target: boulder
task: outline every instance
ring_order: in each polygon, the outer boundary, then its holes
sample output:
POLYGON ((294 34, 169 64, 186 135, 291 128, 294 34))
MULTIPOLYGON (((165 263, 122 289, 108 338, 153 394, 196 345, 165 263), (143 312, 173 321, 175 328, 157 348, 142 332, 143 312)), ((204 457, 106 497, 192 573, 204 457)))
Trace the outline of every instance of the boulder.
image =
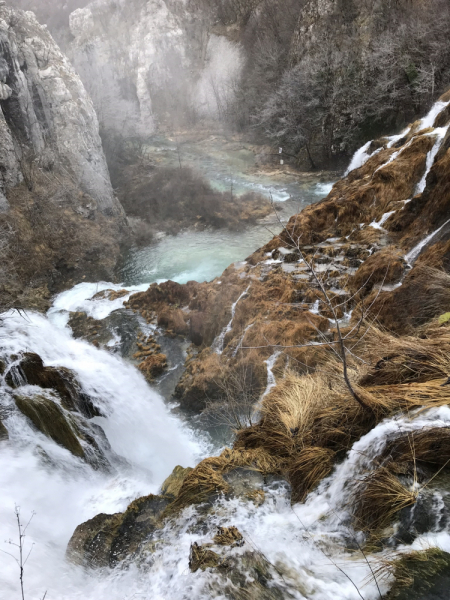
POLYGON ((173 471, 171 475, 166 479, 162 485, 161 490, 161 495, 172 498, 176 498, 180 490, 182 485, 185 478, 193 469, 189 467, 188 468, 184 468, 180 466, 176 466, 173 471))
POLYGON ((153 533, 163 525, 161 516, 170 500, 161 496, 150 495, 136 500, 130 504, 125 512, 112 515, 101 514, 78 526, 69 542, 66 555, 72 563, 94 568, 107 567, 114 567, 119 563, 132 557, 142 544, 149 541, 153 533))
POLYGON ((79 412, 88 418, 101 415, 100 411, 95 407, 89 397, 83 393, 72 371, 63 367, 45 367, 40 356, 34 353, 24 353, 23 357, 18 366, 13 366, 6 376, 6 382, 13 388, 18 388, 18 382, 22 380, 31 385, 35 385, 45 389, 50 389, 55 391, 58 395, 64 408, 71 411, 75 411, 79 412))
POLYGON ((111 547, 113 541, 123 520, 123 513, 119 513, 111 515, 101 514, 88 521, 78 526, 71 538, 67 547, 66 556, 70 562, 87 567, 94 568, 99 568, 109 566, 111 547))
POLYGON ((37 396, 31 397, 15 394, 14 399, 19 410, 32 421, 33 425, 46 436, 52 439, 58 444, 64 447, 77 457, 84 458, 85 454, 83 449, 72 427, 69 423, 62 409, 55 402, 44 396, 37 396))

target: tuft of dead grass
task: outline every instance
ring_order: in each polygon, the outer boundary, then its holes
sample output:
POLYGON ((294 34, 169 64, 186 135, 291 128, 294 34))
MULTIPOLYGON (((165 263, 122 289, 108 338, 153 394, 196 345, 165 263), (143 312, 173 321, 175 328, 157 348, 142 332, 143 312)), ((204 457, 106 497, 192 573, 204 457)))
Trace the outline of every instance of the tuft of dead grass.
POLYGON ((358 528, 365 531, 381 530, 389 524, 396 513, 402 509, 412 505, 416 502, 418 491, 407 489, 387 467, 381 467, 366 475, 357 485, 353 496, 355 501, 353 508, 353 517, 358 528))
POLYGON ((290 466, 288 475, 292 490, 292 494, 291 498, 293 503, 302 502, 306 499, 307 495, 317 486, 320 481, 330 474, 334 463, 335 453, 329 449, 317 447, 307 447, 302 450, 298 457, 290 466))
POLYGON ((450 565, 450 555, 438 548, 430 548, 423 550, 396 554, 392 557, 384 558, 379 561, 379 565, 374 571, 374 577, 379 581, 394 579, 394 583, 388 595, 389 599, 402 598, 406 598, 408 592, 421 593, 425 592, 433 586, 437 576, 449 569, 450 565))
POLYGON ((217 533, 214 538, 214 543, 218 545, 227 546, 242 546, 244 542, 244 538, 237 528, 233 526, 229 527, 219 527, 217 533))
POLYGON ((230 487, 222 476, 235 468, 242 467, 248 467, 264 474, 280 473, 282 469, 282 462, 279 457, 271 455, 263 449, 241 450, 226 448, 220 456, 208 458, 204 460, 186 476, 180 489, 177 498, 169 505, 167 513, 176 512, 191 504, 199 504, 207 501, 213 495, 219 493, 226 493, 230 492, 230 487))
POLYGON ((418 431, 408 432, 407 434, 403 434, 388 442, 379 460, 392 462, 397 464, 420 463, 442 467, 450 463, 450 427, 431 427, 418 431))

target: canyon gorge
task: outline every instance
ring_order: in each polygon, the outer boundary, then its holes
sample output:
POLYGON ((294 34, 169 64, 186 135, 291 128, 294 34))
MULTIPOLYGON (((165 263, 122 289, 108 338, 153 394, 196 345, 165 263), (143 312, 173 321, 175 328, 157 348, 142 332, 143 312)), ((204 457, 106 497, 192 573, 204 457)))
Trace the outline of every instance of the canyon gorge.
POLYGON ((71 0, 59 6, 45 0, 0 1, 0 338, 0 598, 45 598, 49 600, 196 599, 446 599, 450 580, 450 62, 447 45, 450 11, 445 2, 320 0, 130 0, 71 0))

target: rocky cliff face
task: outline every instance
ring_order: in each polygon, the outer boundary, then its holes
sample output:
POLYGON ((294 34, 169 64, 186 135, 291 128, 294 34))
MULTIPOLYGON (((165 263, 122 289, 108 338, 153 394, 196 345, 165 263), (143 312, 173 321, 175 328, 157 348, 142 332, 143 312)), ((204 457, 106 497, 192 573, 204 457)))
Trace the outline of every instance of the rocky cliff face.
POLYGON ((1 107, 0 124, 4 146, 1 160, 6 162, 0 168, 4 175, 0 187, 4 198, 5 190, 14 186, 23 178, 31 177, 28 171, 33 163, 37 168, 48 169, 56 165, 66 169, 82 191, 90 195, 102 212, 111 214, 120 212, 120 208, 113 194, 98 132, 98 123, 94 109, 81 81, 68 61, 61 53, 47 30, 38 23, 33 14, 14 11, 6 6, 0 6, 0 95, 1 107))
POLYGON ((0 207, 2 211, 3 249, 15 271, 5 275, 3 283, 11 297, 16 295, 21 282, 28 286, 31 277, 37 287, 50 279, 50 287, 57 288, 73 276, 82 278, 82 267, 90 263, 87 276, 96 269, 94 262, 98 259, 99 272, 110 274, 118 255, 119 229, 125 225, 123 211, 113 192, 98 130, 98 123, 94 108, 79 77, 53 40, 47 29, 38 23, 33 13, 13 10, 3 2, 0 6, 0 207), (102 248, 109 245, 110 249, 105 260, 102 248), (33 267, 29 272, 31 256, 33 267))
POLYGON ((130 137, 151 134, 158 122, 171 126, 181 119, 185 120, 195 116, 216 116, 231 93, 232 84, 239 78, 243 57, 238 46, 224 37, 213 34, 210 11, 196 2, 182 2, 170 0, 133 0, 129 3, 122 0, 98 0, 70 15, 70 29, 74 39, 70 49, 70 56, 88 89, 96 107, 101 124, 107 130, 130 137))

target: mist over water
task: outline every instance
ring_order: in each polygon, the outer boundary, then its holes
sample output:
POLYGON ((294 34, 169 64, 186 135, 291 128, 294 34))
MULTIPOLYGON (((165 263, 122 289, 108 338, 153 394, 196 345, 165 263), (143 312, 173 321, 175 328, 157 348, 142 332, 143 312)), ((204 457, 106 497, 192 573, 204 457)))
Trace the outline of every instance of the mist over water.
POLYGON ((202 142, 183 142, 155 136, 148 142, 147 149, 160 166, 178 167, 179 162, 196 170, 214 187, 221 192, 233 190, 233 194, 239 195, 254 191, 269 201, 274 200, 275 212, 253 226, 241 231, 232 231, 225 229, 198 231, 188 229, 175 236, 165 235, 149 247, 132 250, 120 277, 126 285, 137 285, 170 279, 179 283, 190 281, 209 281, 219 276, 230 264, 243 260, 272 239, 282 228, 279 221, 287 222, 292 215, 298 213, 307 205, 316 202, 330 192, 333 183, 322 183, 316 178, 303 180, 285 173, 270 174, 257 171, 255 164, 255 154, 240 142, 230 142, 213 136, 202 142))

